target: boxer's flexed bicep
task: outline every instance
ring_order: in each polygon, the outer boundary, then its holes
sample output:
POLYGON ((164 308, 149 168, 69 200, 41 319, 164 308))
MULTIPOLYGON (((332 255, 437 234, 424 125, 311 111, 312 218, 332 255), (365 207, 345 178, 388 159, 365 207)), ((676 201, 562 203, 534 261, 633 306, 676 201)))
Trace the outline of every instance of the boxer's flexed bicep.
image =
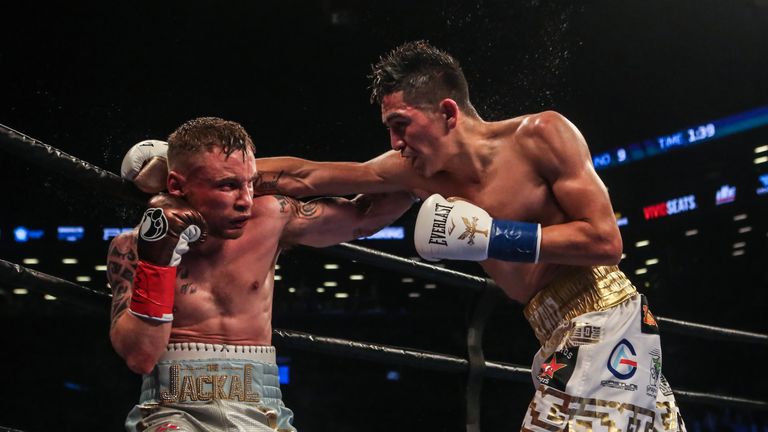
POLYGON ((301 244, 318 247, 328 246, 372 234, 399 218, 414 202, 413 195, 408 192, 393 192, 384 194, 360 195, 351 200, 333 197, 321 198, 304 203, 288 197, 276 197, 283 202, 282 208, 291 212, 290 218, 286 224, 281 240, 282 244, 301 244))
POLYGON ((531 117, 525 131, 534 146, 530 156, 533 165, 550 186, 558 207, 565 213, 566 223, 544 227, 541 250, 541 260, 569 264, 616 264, 620 258, 622 247, 621 238, 607 189, 594 170, 586 141, 576 127, 561 115, 554 112, 545 112, 531 117))
POLYGON ((132 286, 138 261, 137 248, 137 233, 134 231, 121 234, 114 238, 110 244, 107 259, 107 277, 112 293, 111 322, 112 329, 121 316, 126 312, 129 305, 132 292, 132 286))

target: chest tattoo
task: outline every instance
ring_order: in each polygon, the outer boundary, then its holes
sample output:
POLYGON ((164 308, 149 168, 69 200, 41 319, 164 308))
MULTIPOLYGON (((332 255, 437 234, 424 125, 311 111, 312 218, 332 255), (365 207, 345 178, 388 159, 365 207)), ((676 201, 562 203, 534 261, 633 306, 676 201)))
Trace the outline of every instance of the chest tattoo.
POLYGON ((181 285, 179 291, 182 294, 193 294, 197 291, 197 287, 190 281, 185 281, 189 276, 189 272, 188 268, 180 266, 178 270, 177 277, 181 285))

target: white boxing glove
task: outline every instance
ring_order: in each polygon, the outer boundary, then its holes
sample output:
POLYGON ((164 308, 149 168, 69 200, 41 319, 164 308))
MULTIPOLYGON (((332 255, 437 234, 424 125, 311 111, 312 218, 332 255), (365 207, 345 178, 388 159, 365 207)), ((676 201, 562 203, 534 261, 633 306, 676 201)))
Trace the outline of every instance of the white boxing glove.
POLYGON ((168 146, 167 142, 158 140, 144 140, 131 147, 124 157, 121 166, 121 177, 133 181, 142 169, 152 158, 157 157, 166 158, 168 146))
POLYGON ((538 262, 541 233, 540 224, 494 219, 483 209, 469 202, 456 198, 445 199, 440 194, 434 194, 424 201, 420 209, 415 226, 414 239, 416 249, 420 256, 427 260, 434 261, 445 259, 480 261, 490 258, 520 262, 538 262))

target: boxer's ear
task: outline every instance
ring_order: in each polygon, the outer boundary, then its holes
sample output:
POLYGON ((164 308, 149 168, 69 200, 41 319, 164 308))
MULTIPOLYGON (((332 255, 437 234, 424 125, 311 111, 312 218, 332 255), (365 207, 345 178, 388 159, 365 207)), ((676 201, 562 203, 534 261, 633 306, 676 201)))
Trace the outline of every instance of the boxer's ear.
POLYGON ((184 189, 186 182, 186 178, 178 172, 172 170, 168 173, 167 188, 169 194, 177 196, 185 196, 184 189))
POLYGON ((441 101, 439 105, 439 109, 440 113, 444 116, 446 124, 446 129, 451 129, 455 128, 458 122, 458 118, 460 114, 460 110, 457 103, 451 98, 446 98, 441 101))

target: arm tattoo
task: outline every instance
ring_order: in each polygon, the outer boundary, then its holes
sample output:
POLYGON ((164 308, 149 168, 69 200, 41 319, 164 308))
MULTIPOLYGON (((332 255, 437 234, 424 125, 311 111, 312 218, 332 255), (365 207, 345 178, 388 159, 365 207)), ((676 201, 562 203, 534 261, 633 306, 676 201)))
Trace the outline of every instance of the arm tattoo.
POLYGON ((321 206, 319 204, 317 200, 304 203, 293 198, 280 195, 273 195, 280 205, 280 213, 290 213, 295 217, 307 219, 313 219, 319 217, 322 212, 321 206))
POLYGON ((285 171, 281 171, 277 173, 271 172, 259 172, 254 182, 254 190, 256 195, 266 195, 279 193, 278 183, 285 171))
POLYGON ((117 321, 125 312, 128 307, 130 298, 129 294, 137 264, 136 245, 136 239, 133 237, 131 243, 122 250, 118 245, 113 243, 108 254, 108 259, 107 278, 112 289, 111 326, 114 326, 117 321))

